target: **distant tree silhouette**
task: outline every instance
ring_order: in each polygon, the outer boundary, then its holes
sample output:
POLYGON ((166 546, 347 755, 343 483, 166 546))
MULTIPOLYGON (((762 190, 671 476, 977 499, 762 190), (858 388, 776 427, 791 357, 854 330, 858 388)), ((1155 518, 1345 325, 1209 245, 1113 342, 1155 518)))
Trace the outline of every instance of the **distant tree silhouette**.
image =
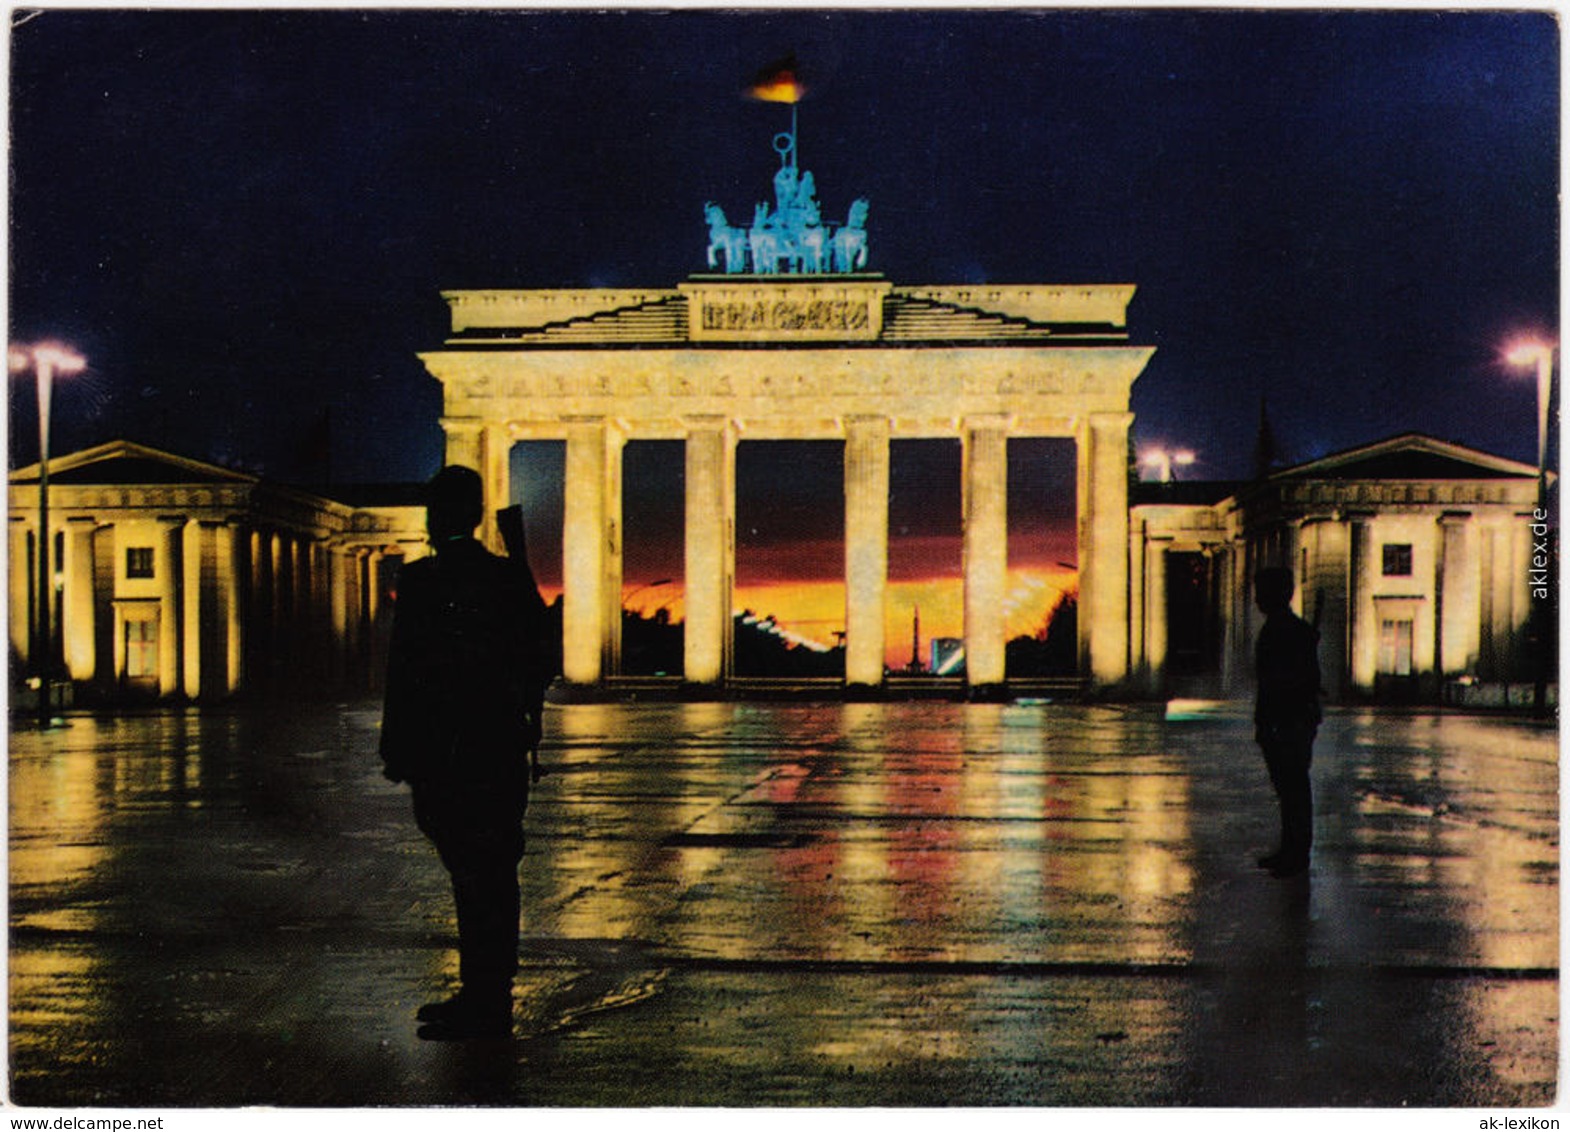
POLYGON ((735 670, 739 675, 773 677, 788 679, 818 677, 844 678, 844 647, 838 647, 822 652, 786 641, 762 626, 750 611, 744 611, 733 618, 735 649, 734 654, 735 670), (754 617, 754 623, 748 624, 748 617, 754 617))
POLYGON ((629 675, 680 676, 684 669, 684 626, 682 622, 671 622, 668 609, 660 608, 648 617, 624 608, 622 612, 622 672, 629 675))
POLYGON ((1077 593, 1067 592, 1062 594, 1049 613, 1042 629, 1035 636, 1019 636, 1006 645, 1006 674, 1013 678, 1048 677, 1071 677, 1077 674, 1078 651, 1077 636, 1077 593))

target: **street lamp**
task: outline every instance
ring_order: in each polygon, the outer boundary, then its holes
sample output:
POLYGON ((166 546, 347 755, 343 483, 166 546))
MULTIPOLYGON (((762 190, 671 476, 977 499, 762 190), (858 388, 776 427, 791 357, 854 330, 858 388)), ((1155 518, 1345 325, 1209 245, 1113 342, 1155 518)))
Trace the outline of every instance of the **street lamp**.
POLYGON ((631 599, 643 591, 671 584, 673 578, 662 578, 638 586, 623 596, 621 603, 623 609, 629 612, 633 612, 630 608, 631 599))
POLYGON ((12 344, 8 357, 11 372, 19 374, 32 370, 36 379, 39 425, 39 476, 38 571, 35 589, 37 605, 35 667, 39 679, 38 722, 41 727, 47 727, 51 720, 50 685, 53 660, 53 634, 51 630, 51 608, 54 587, 49 566, 50 535, 48 517, 49 425, 53 378, 77 373, 86 367, 86 359, 69 348, 52 341, 29 345, 12 344))
POLYGON ((1196 459, 1195 453, 1187 450, 1168 451, 1164 449, 1154 449, 1146 452, 1142 459, 1143 463, 1158 470, 1158 482, 1169 483, 1175 480, 1174 466, 1190 466, 1196 459))
POLYGON ((1526 341, 1514 345, 1506 356, 1506 361, 1515 366, 1535 365, 1537 380, 1538 440, 1538 502, 1540 510, 1546 502, 1547 452, 1548 427, 1552 384, 1554 345, 1537 341, 1526 341))
MULTIPOLYGON (((1534 523, 1548 524, 1547 505, 1547 464, 1548 430, 1555 345, 1536 340, 1528 340, 1516 343, 1506 354, 1506 362, 1516 366, 1535 366, 1537 380, 1538 470, 1534 523)), ((1533 706, 1534 714, 1541 717, 1546 715, 1546 690, 1549 662, 1548 631, 1549 619, 1542 608, 1540 599, 1534 599, 1531 606, 1532 635, 1535 647, 1533 706)))

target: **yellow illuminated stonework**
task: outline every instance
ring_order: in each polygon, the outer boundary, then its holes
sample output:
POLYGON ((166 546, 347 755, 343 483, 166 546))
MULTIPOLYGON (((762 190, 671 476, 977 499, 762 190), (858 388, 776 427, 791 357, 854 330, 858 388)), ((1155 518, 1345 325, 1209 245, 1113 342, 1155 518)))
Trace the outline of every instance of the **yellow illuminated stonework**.
MULTIPOLYGON (((51 669, 70 680, 79 702, 149 698, 220 700, 245 687, 274 684, 366 690, 378 679, 389 612, 386 600, 402 558, 424 553, 424 508, 409 500, 348 503, 264 482, 257 477, 132 443, 119 440, 50 460, 50 528, 61 548, 51 669)), ((9 602, 12 651, 24 672, 36 671, 35 609, 38 467, 13 471, 9 486, 9 602)))
POLYGON ((1068 437, 1078 446, 1081 671, 1100 687, 1117 687, 1127 678, 1127 450, 1130 391, 1154 350, 1128 342, 1126 316, 1132 285, 898 287, 878 276, 779 278, 698 276, 671 290, 449 291, 452 333, 442 348, 420 356, 443 387, 447 461, 481 469, 492 505, 507 499, 508 449, 517 440, 566 440, 563 666, 568 681, 594 684, 613 674, 619 647, 621 450, 629 440, 676 439, 686 442, 685 678, 702 685, 728 678, 735 565, 734 446, 747 440, 841 440, 844 444, 846 681, 853 686, 883 683, 887 649, 889 443, 902 438, 960 438, 964 445, 964 636, 971 685, 1003 682, 1008 589, 1007 442, 1016 437, 1068 437))

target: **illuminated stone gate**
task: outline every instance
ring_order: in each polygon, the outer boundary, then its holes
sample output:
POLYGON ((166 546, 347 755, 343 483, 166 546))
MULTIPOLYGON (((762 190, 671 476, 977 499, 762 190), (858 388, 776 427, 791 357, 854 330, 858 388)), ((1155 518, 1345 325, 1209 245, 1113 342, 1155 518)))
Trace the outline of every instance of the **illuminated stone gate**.
POLYGON ((1097 688, 1119 686, 1128 676, 1128 450, 1130 389, 1154 351, 1128 342, 1125 311, 1135 289, 1130 285, 898 287, 872 274, 769 276, 726 274, 694 277, 670 290, 447 291, 452 335, 421 359, 443 386, 446 460, 481 470, 491 512, 508 500, 509 448, 519 440, 565 440, 563 668, 567 681, 590 685, 618 672, 620 651, 622 450, 628 440, 677 439, 685 441, 685 679, 696 684, 721 684, 731 671, 736 449, 739 440, 838 439, 844 442, 847 685, 878 686, 884 678, 890 439, 959 437, 962 441, 964 640, 971 686, 1004 681, 1007 550, 1007 441, 1016 436, 1073 438, 1077 455, 1080 672, 1097 688))

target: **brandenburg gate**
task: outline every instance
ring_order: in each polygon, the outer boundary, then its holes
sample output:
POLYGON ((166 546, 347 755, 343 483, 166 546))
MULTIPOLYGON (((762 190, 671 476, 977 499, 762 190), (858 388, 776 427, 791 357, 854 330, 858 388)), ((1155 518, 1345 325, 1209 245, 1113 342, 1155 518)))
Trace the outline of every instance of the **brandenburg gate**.
POLYGON ((729 228, 720 209, 709 205, 711 274, 695 275, 671 289, 469 290, 443 293, 452 314, 450 337, 420 359, 443 386, 446 461, 478 468, 487 487, 487 518, 509 499, 509 448, 520 440, 565 440, 563 563, 563 674, 570 683, 593 684, 617 673, 620 653, 622 570, 622 451, 628 440, 676 439, 685 442, 684 675, 689 683, 717 686, 730 675, 735 538, 735 452, 739 440, 839 439, 844 443, 845 679, 848 686, 877 686, 884 680, 890 441, 906 437, 962 439, 964 642, 968 680, 973 689, 1004 681, 1007 568, 1007 442, 1012 437, 1070 437, 1076 442, 1080 672, 1097 688, 1116 686, 1128 676, 1129 574, 1128 453, 1130 389, 1154 351, 1128 342, 1126 311, 1135 289, 1128 285, 979 285, 902 287, 864 270, 866 201, 857 201, 838 230, 820 221, 811 178, 777 140, 776 208, 759 204, 751 230, 729 228))

